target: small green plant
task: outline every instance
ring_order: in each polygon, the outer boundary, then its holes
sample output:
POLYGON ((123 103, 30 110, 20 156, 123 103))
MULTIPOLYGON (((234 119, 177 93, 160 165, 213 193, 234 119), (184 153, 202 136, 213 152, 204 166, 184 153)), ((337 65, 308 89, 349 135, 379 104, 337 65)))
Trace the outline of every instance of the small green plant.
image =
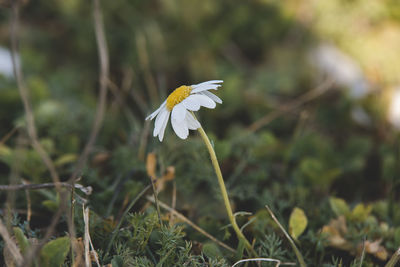
POLYGON ((277 259, 282 261, 287 260, 287 251, 282 245, 282 240, 278 235, 273 232, 269 235, 265 235, 265 239, 261 240, 258 249, 258 253, 260 256, 277 259))

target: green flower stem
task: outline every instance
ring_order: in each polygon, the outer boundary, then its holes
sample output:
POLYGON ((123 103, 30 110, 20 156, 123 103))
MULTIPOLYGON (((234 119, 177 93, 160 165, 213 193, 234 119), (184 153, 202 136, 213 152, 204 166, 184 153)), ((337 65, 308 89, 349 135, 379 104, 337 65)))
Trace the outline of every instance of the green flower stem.
POLYGON ((232 210, 230 203, 225 185, 223 178, 217 158, 215 152, 211 143, 203 128, 201 126, 198 130, 209 152, 214 169, 218 179, 218 181, 223 198, 227 213, 231 224, 239 240, 241 240, 245 245, 247 250, 256 256, 256 254, 253 248, 249 242, 240 230, 237 224, 234 216, 232 210))
POLYGON ((384 266, 387 267, 395 267, 397 263, 398 261, 399 263, 400 257, 400 247, 393 255, 386 265, 384 266))

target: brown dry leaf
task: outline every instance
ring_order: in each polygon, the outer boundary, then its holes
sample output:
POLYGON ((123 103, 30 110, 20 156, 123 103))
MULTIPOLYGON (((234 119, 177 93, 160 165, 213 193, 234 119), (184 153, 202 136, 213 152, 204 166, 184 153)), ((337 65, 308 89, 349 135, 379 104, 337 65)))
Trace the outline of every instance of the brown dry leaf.
POLYGON ((146 168, 148 176, 152 178, 152 179, 156 179, 156 166, 157 162, 156 155, 155 153, 150 153, 147 155, 146 164, 146 168))
MULTIPOLYGON (((344 237, 348 230, 347 229, 346 220, 344 216, 341 216, 336 219, 330 221, 329 225, 324 226, 321 233, 326 233, 328 236, 329 245, 336 248, 354 253, 361 254, 363 245, 361 242, 356 248, 352 243, 347 241, 344 237)), ((387 251, 384 247, 380 245, 382 241, 381 239, 372 242, 368 240, 365 241, 365 249, 366 253, 373 255, 377 258, 383 261, 387 260, 388 256, 389 256, 387 251)))
POLYGON ((100 152, 98 153, 93 157, 92 162, 93 165, 101 165, 105 162, 110 158, 110 153, 106 152, 100 152))
POLYGON ((343 250, 350 251, 355 247, 343 237, 347 232, 346 218, 342 215, 337 218, 330 221, 329 225, 325 225, 322 229, 322 233, 326 233, 328 236, 329 245, 336 248, 343 250))
POLYGON ((170 212, 162 216, 162 220, 165 221, 171 222, 170 223, 170 225, 174 225, 180 223, 185 223, 185 220, 183 220, 178 216, 173 216, 174 214, 170 212))
POLYGON ((343 216, 339 216, 337 219, 331 220, 330 226, 331 225, 337 229, 342 233, 340 234, 346 234, 348 231, 347 227, 346 220, 345 216, 341 215, 343 216))
POLYGON ((175 177, 175 168, 174 166, 171 166, 167 167, 166 173, 163 175, 162 179, 165 179, 166 181, 170 181, 174 179, 175 177))
POLYGON ((160 179, 158 179, 156 184, 157 190, 158 193, 164 190, 166 182, 173 180, 175 177, 175 167, 171 166, 168 166, 166 172, 160 179))
POLYGON ((158 179, 156 182, 155 186, 156 186, 157 193, 159 193, 164 190, 165 186, 165 180, 163 179, 158 179))
POLYGON ((121 211, 125 209, 125 207, 129 204, 130 198, 129 194, 126 194, 123 200, 122 207, 121 211))
POLYGON ((329 244, 330 245, 334 247, 338 247, 339 248, 344 246, 347 242, 341 235, 338 230, 333 227, 334 226, 327 225, 322 227, 322 233, 328 234, 328 238, 329 244))
MULTIPOLYGON (((377 240, 372 242, 368 240, 365 241, 365 251, 370 254, 374 255, 374 256, 383 261, 386 261, 388 257, 388 253, 386 249, 382 246, 379 244, 382 242, 382 239, 377 240)), ((361 246, 362 249, 362 244, 360 244, 361 246)))
POLYGON ((90 258, 92 262, 96 262, 96 261, 99 257, 97 252, 93 250, 92 250, 88 253, 90 254, 90 258))
POLYGON ((75 255, 75 259, 73 267, 78 267, 85 266, 84 255, 84 245, 82 237, 78 237, 74 242, 75 242, 76 250, 78 250, 73 252, 77 252, 77 255, 75 255))
POLYGON ((162 191, 165 187, 165 183, 174 179, 175 177, 175 167, 171 166, 167 167, 165 174, 161 177, 162 178, 157 179, 156 170, 157 163, 156 154, 154 153, 150 153, 147 155, 146 164, 146 168, 147 174, 153 181, 156 180, 155 184, 158 193, 162 191))
POLYGON ((167 214, 162 214, 161 216, 161 220, 164 221, 169 221, 170 217, 170 213, 165 213, 167 214))

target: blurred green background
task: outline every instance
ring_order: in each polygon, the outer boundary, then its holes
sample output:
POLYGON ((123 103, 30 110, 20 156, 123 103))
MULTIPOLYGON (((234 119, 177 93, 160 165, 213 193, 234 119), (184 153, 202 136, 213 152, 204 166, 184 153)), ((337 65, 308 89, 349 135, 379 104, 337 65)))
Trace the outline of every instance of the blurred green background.
MULTIPOLYGON (((156 233, 146 228, 150 237, 143 247, 138 247, 129 234, 119 236, 109 255, 104 253, 112 230, 129 202, 149 183, 146 171, 146 154, 154 151, 157 159, 157 176, 161 177, 169 165, 175 168, 174 180, 167 182, 159 194, 159 199, 170 205, 172 197, 176 196, 176 209, 217 238, 237 247, 235 235, 226 226, 228 222, 207 151, 195 131, 187 140, 180 140, 168 126, 163 143, 151 136, 153 123, 143 121, 175 88, 214 79, 225 80, 217 94, 224 102, 215 109, 199 111, 200 122, 213 141, 235 211, 252 212, 252 216, 238 216, 239 224, 250 223, 244 230, 260 255, 291 262, 296 259, 289 245, 264 208, 268 204, 286 229, 294 207, 302 208, 308 220, 307 228, 300 236, 297 243, 309 266, 334 266, 341 262, 346 266, 358 265, 364 239, 366 255, 362 266, 382 266, 400 245, 400 142, 400 2, 396 0, 303 0, 199 1, 169 0, 129 1, 116 0, 101 2, 110 62, 110 73, 105 120, 79 183, 94 188, 87 202, 93 214, 93 239, 103 264, 125 262, 126 266, 154 266, 162 257, 164 228, 156 233), (280 115, 268 123, 261 123, 264 117, 276 113, 280 115), (328 84, 323 92, 316 90, 321 84, 328 84), (311 97, 301 102, 310 91, 311 97)), ((92 1, 26 1, 20 12, 20 61, 30 95, 40 142, 54 162, 63 181, 70 177, 90 133, 97 106, 99 62, 93 23, 92 1)), ((9 184, 12 176, 34 183, 52 182, 50 176, 39 155, 29 144, 24 111, 12 72, 9 53, 11 8, 0 8, 0 184, 9 184)), ((26 192, 17 192, 14 201, 15 214, 12 224, 21 228, 27 237, 41 237, 59 203, 54 189, 31 192, 32 218, 26 227, 26 192)), ((178 220, 171 224, 183 225, 184 237, 171 230, 179 242, 190 241, 195 245, 184 254, 200 267, 200 262, 224 266, 241 257, 233 256, 178 220)), ((144 220, 157 220, 144 197, 130 212, 145 212, 129 220, 133 229, 144 220)), ((77 235, 82 236, 83 226, 81 210, 76 214, 77 235)), ((54 236, 63 236, 67 230, 66 222, 62 219, 54 236)), ((7 194, 0 191, 1 215, 5 215, 7 194)), ((179 253, 169 263, 178 262, 179 253)), ((71 259, 67 259, 64 265, 69 266, 71 259)))

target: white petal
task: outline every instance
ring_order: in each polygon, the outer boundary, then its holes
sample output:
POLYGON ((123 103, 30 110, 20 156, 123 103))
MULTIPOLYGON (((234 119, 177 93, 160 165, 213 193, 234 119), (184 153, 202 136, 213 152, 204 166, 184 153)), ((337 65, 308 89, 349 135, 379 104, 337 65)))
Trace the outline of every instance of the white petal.
POLYGON ((214 108, 216 107, 216 103, 210 98, 204 95, 200 94, 196 94, 192 95, 193 100, 194 99, 202 106, 213 109, 214 108))
POLYGON ((192 89, 191 93, 196 93, 208 90, 216 90, 222 85, 216 84, 205 84, 200 86, 199 86, 192 89))
POLYGON ((173 119, 173 117, 172 116, 171 121, 173 129, 179 138, 184 139, 185 139, 188 137, 189 131, 185 121, 177 122, 177 121, 173 119))
POLYGON ((196 111, 198 111, 200 109, 200 105, 196 99, 192 97, 194 95, 191 95, 189 96, 181 102, 187 110, 196 111))
POLYGON ((209 81, 204 82, 194 85, 191 86, 194 88, 195 88, 202 85, 209 84, 214 84, 223 83, 223 80, 211 80, 209 81))
POLYGON ((222 104, 222 100, 219 97, 212 93, 208 91, 202 91, 204 92, 199 93, 207 96, 217 103, 222 104))
POLYGON ((178 103, 180 104, 175 105, 172 111, 171 119, 172 117, 172 119, 177 121, 178 123, 184 121, 187 111, 185 107, 182 103, 178 103))
POLYGON ((163 124, 160 130, 158 135, 160 143, 161 142, 162 142, 164 135, 165 131, 168 121, 170 113, 171 112, 167 111, 167 116, 163 123, 163 124))
POLYGON ((166 103, 166 99, 160 106, 158 109, 148 116, 147 116, 145 120, 153 120, 156 115, 160 112, 163 107, 165 107, 166 103))
POLYGON ((195 130, 201 127, 200 123, 196 120, 190 112, 187 112, 185 120, 188 128, 192 130, 195 130))
POLYGON ((169 112, 165 107, 158 115, 155 121, 155 125, 153 133, 153 136, 157 136, 160 132, 160 130, 166 121, 168 121, 169 113, 169 112))

